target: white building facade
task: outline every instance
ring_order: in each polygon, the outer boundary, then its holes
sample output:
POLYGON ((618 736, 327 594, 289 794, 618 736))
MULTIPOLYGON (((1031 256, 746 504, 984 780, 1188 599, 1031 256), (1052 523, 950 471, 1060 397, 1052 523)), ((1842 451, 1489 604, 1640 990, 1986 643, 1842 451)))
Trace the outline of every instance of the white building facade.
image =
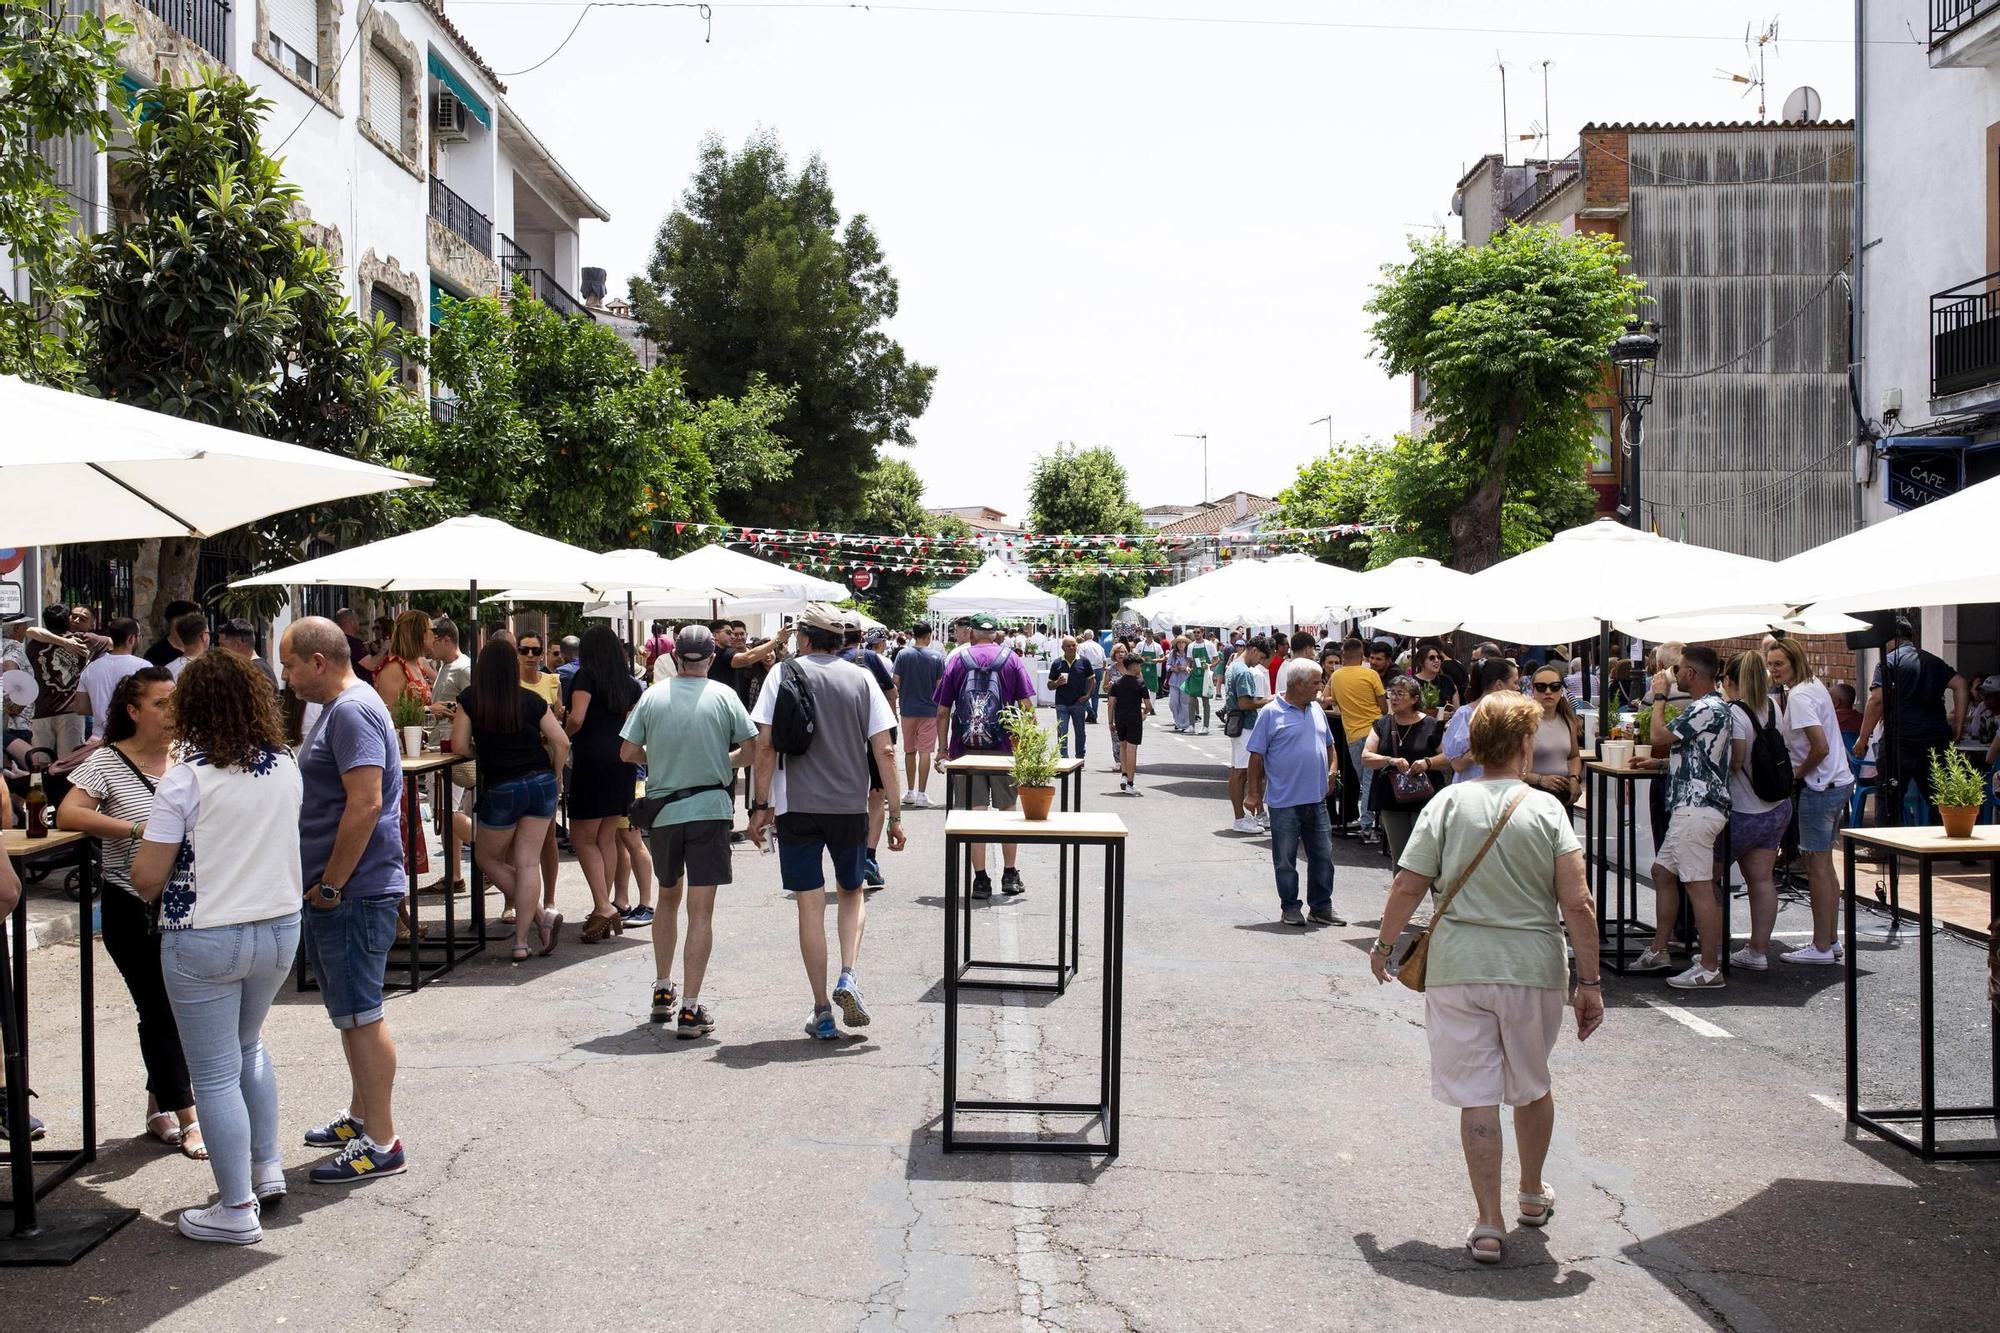
MULTIPOLYGON (((1855 340, 1859 407, 1882 437, 1873 450, 1858 450, 1854 468, 1862 515, 1870 523, 2000 473, 2000 186, 2000 4, 1990 0, 1858 0, 1855 340)), ((1953 661, 1968 677, 2000 670, 2000 607, 1981 605, 1926 609, 1920 633, 1925 646, 1953 661)))

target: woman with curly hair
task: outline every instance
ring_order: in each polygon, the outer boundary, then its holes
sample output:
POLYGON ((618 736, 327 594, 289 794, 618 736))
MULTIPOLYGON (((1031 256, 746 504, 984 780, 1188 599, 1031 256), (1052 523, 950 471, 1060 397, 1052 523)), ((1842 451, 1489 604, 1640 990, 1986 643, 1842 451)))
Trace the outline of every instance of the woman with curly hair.
POLYGON ((302 799, 301 773, 288 749, 274 690, 253 664, 230 653, 208 653, 190 662, 170 696, 171 724, 178 760, 161 778, 128 876, 141 899, 161 902, 161 966, 189 1070, 219 1195, 215 1206, 183 1210, 177 1228, 190 1239, 239 1244, 261 1241, 260 1207, 284 1197, 275 1072, 260 1035, 265 1017, 299 944, 302 873, 296 838, 271 833, 296 828, 302 799))

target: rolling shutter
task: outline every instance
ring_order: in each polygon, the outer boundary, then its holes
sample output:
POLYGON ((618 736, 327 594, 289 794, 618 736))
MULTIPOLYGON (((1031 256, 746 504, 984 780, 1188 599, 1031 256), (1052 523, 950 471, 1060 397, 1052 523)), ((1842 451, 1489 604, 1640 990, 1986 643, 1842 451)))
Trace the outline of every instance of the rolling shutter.
POLYGON ((386 141, 401 148, 405 147, 405 102, 401 70, 378 44, 369 42, 364 69, 364 98, 368 123, 386 141))
POLYGON ((266 8, 271 34, 308 60, 317 62, 318 57, 317 27, 318 17, 316 0, 267 0, 266 8))

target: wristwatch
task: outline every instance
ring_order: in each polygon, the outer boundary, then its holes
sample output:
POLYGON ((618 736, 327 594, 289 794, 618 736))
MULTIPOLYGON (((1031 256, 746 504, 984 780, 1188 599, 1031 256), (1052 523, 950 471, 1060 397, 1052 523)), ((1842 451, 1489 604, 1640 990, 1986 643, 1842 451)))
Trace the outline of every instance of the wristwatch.
POLYGON ((315 883, 309 891, 309 895, 329 907, 336 905, 340 902, 343 892, 341 887, 328 884, 322 880, 315 883))
POLYGON ((1382 941, 1378 938, 1371 946, 1371 952, 1385 956, 1393 954, 1394 943, 1382 941))
POLYGON ((754 813, 773 810, 772 804, 768 802, 755 802, 750 807, 751 812, 754 813))

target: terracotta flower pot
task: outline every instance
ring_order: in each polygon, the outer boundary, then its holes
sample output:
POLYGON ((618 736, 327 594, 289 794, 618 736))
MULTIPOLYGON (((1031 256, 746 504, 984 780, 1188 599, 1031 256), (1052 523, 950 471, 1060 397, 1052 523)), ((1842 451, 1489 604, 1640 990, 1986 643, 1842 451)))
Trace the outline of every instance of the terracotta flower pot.
POLYGON ((1956 839, 1971 838, 1981 807, 1977 805, 1967 806, 1938 806, 1946 837, 1956 839))
POLYGON ((1048 819, 1056 793, 1055 786, 1039 787, 1022 787, 1018 789, 1019 803, 1025 819, 1032 821, 1043 821, 1048 819))

